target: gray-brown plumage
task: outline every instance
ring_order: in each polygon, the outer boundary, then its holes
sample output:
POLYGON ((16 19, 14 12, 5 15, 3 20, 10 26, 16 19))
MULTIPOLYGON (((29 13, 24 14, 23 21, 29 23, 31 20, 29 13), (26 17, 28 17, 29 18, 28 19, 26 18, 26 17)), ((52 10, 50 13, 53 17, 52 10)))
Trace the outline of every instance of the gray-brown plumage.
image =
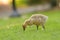
POLYGON ((41 25, 44 30, 45 28, 45 26, 44 26, 48 18, 48 17, 42 14, 35 14, 33 15, 28 19, 26 20, 25 21, 22 26, 23 26, 23 30, 25 30, 25 28, 29 25, 36 25, 38 31, 38 27, 41 25))

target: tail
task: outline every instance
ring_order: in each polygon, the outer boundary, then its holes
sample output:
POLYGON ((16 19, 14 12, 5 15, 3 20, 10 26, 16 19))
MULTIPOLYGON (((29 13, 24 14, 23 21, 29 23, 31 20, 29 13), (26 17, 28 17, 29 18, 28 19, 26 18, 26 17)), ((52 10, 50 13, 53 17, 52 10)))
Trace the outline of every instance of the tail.
POLYGON ((45 23, 48 19, 48 16, 45 16, 45 21, 44 19, 45 23))

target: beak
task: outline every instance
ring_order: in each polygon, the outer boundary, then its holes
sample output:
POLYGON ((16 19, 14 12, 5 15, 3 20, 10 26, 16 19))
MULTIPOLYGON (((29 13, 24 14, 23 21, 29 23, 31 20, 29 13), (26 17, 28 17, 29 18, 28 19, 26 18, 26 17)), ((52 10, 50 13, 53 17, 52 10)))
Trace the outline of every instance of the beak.
POLYGON ((24 32, 26 27, 24 26, 23 26, 23 27, 24 32))

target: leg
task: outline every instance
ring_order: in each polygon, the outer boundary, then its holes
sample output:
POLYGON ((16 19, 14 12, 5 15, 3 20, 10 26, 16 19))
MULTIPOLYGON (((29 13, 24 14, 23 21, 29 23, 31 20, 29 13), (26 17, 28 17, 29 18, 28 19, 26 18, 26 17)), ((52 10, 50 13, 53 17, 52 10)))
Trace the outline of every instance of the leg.
POLYGON ((38 24, 37 26, 37 31, 38 29, 38 24))
POLYGON ((45 26, 43 24, 42 27, 43 29, 41 30, 45 30, 45 26))

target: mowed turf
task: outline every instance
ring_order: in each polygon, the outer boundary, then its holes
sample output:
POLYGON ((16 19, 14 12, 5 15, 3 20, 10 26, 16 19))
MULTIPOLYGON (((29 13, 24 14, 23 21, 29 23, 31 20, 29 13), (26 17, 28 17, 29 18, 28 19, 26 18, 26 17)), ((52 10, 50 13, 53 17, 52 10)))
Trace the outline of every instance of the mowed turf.
MULTIPOLYGON (((36 26, 34 25, 31 27, 29 25, 24 32, 22 27, 22 23, 32 15, 32 13, 31 14, 26 14, 21 16, 21 17, 18 18, 10 18, 10 19, 8 19, 7 20, 5 19, 4 21, 3 19, 0 19, 0 40, 60 40, 60 11, 58 10, 45 11, 45 12, 37 12, 35 14, 37 13, 38 15, 39 13, 41 14, 41 13, 44 14, 48 16, 48 21, 46 22, 45 27, 46 29, 43 31, 41 26, 39 26, 39 29, 37 30, 36 26)), ((33 14, 34 14, 34 13, 33 14)))

